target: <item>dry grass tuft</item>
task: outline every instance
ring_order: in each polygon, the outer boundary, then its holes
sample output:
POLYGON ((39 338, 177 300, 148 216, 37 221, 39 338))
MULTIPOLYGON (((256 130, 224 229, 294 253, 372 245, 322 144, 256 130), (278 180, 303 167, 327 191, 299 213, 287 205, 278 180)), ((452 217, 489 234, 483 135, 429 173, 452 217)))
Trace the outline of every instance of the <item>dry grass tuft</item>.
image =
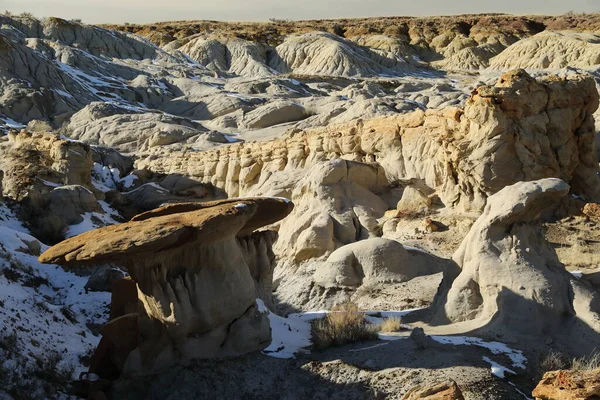
POLYGON ((539 365, 539 372, 541 376, 547 372, 566 369, 568 367, 568 363, 565 357, 562 353, 555 350, 551 349, 547 354, 542 360, 539 365))
POLYGON ((313 348, 320 350, 335 346, 339 346, 360 341, 373 340, 377 339, 377 330, 366 321, 364 312, 359 311, 358 306, 353 303, 349 302, 334 307, 331 311, 325 318, 313 321, 311 334, 313 343, 313 348))
POLYGON ((389 317, 391 318, 387 318, 383 321, 377 325, 377 330, 380 332, 398 332, 402 330, 403 329, 402 325, 402 321, 400 317, 389 317))
POLYGON ((589 356, 580 358, 572 359, 571 371, 587 371, 594 370, 600 368, 600 352, 595 352, 589 356))

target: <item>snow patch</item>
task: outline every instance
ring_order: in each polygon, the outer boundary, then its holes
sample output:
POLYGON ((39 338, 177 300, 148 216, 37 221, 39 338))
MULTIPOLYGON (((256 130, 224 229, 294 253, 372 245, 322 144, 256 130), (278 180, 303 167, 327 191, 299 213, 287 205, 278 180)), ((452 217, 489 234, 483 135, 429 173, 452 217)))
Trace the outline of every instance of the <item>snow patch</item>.
MULTIPOLYGON (((53 352, 57 352, 62 358, 58 366, 62 368, 70 365, 74 367, 73 378, 86 369, 81 362, 81 357, 88 355, 96 348, 100 338, 93 335, 87 326, 106 323, 110 293, 98 292, 86 293, 84 287, 87 282, 87 277, 80 277, 55 265, 40 264, 28 243, 39 243, 37 239, 27 233, 12 212, 2 205, 0 209, 0 277, 0 321, 8 322, 0 326, 0 336, 5 337, 14 335, 16 341, 15 345, 19 357, 31 366, 35 366, 36 359, 46 357, 53 352)), ((49 247, 39 244, 41 251, 45 251, 49 247)), ((7 367, 8 360, 4 359, 0 363, 7 367)), ((14 370, 17 375, 24 371, 14 370)), ((22 378, 29 379, 29 375, 22 378)))
POLYGON ((506 373, 509 373, 515 375, 517 374, 512 370, 505 367, 485 356, 482 356, 483 360, 491 365, 491 374, 499 378, 504 379, 506 373))
POLYGON ((573 275, 575 278, 580 279, 583 277, 583 272, 578 270, 576 271, 570 271, 571 275, 573 275))
POLYGON ((296 354, 311 345, 311 325, 309 321, 299 317, 301 314, 296 314, 287 318, 279 316, 271 312, 260 299, 256 300, 259 312, 267 314, 270 323, 272 334, 272 340, 270 345, 263 350, 263 354, 276 358, 294 358, 296 354))
POLYGON ((98 201, 103 210, 103 213, 95 212, 87 212, 82 215, 83 220, 81 223, 69 226, 65 235, 66 239, 104 226, 117 224, 119 223, 115 218, 119 215, 117 211, 112 208, 109 204, 104 201, 98 201))
POLYGON ((472 345, 488 349, 494 354, 503 354, 510 358, 513 367, 525 369, 525 364, 527 360, 522 351, 509 348, 507 345, 499 342, 487 342, 479 338, 474 337, 456 336, 440 336, 432 335, 431 338, 439 343, 455 345, 472 345))

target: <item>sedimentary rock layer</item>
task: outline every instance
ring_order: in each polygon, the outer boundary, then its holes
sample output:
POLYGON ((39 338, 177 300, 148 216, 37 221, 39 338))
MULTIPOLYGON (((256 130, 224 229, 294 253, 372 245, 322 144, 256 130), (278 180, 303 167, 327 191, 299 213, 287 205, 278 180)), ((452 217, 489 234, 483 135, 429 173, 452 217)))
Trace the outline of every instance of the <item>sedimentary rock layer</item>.
POLYGON ((593 114, 598 107, 598 96, 593 79, 580 76, 564 78, 549 77, 539 80, 533 79, 521 69, 503 75, 495 86, 482 86, 475 90, 464 108, 420 111, 402 115, 366 120, 291 133, 284 138, 266 142, 237 144, 202 153, 188 152, 173 153, 163 157, 154 155, 139 161, 137 167, 164 173, 181 173, 224 189, 229 196, 261 193, 265 184, 276 172, 280 178, 284 172, 290 181, 297 182, 305 169, 323 160, 340 158, 367 163, 378 163, 383 169, 388 183, 412 179, 419 180, 436 193, 446 206, 461 206, 467 209, 482 209, 488 196, 515 182, 550 177, 561 178, 570 184, 574 193, 593 199, 600 195, 600 184, 595 174, 598 168, 594 150, 595 134, 593 114))

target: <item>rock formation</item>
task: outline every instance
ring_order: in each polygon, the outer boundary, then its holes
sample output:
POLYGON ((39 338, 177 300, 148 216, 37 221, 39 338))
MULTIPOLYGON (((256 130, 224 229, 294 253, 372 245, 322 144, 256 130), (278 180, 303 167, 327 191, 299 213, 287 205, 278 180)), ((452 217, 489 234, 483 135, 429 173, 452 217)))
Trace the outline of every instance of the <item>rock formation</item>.
POLYGON ((455 381, 448 381, 450 382, 433 383, 424 387, 418 386, 411 389, 403 398, 403 400, 416 400, 420 399, 427 400, 464 400, 464 396, 455 381))
POLYGON ((8 155, 0 162, 0 167, 5 173, 3 183, 4 195, 15 200, 21 200, 26 196, 32 196, 32 191, 45 192, 50 190, 58 185, 80 185, 92 190, 91 171, 93 166, 92 153, 90 146, 84 143, 62 139, 52 134, 31 134, 24 130, 16 134, 8 134, 8 141, 2 145, 4 151, 8 155))
POLYGON ((564 370, 547 372, 534 390, 532 394, 536 400, 590 400, 600 396, 600 369, 589 371, 582 371, 564 370))
POLYGON ((165 173, 182 173, 222 188, 230 197, 252 193, 253 187, 264 185, 274 172, 306 169, 325 159, 342 158, 362 162, 376 162, 382 167, 389 182, 418 179, 447 206, 478 210, 482 209, 488 197, 506 186, 522 180, 533 180, 548 177, 562 178, 572 186, 572 192, 591 200, 600 197, 600 183, 594 172, 598 169, 594 147, 595 135, 593 114, 598 107, 598 95, 593 79, 577 76, 560 79, 548 77, 538 81, 520 70, 504 74, 495 86, 483 86, 474 91, 464 109, 427 110, 385 118, 379 118, 293 133, 284 138, 264 143, 242 143, 202 153, 171 153, 163 157, 152 156, 138 162, 138 167, 165 173))
POLYGON ((76 268, 80 265, 113 262, 126 267, 137 286, 140 305, 138 314, 126 314, 110 322, 105 329, 109 342, 114 343, 118 337, 108 332, 133 332, 119 343, 118 356, 112 359, 122 373, 145 373, 196 358, 210 358, 237 355, 261 349, 270 343, 269 320, 257 310, 255 301, 258 295, 270 301, 270 281, 274 264, 270 248, 272 240, 269 233, 252 233, 258 228, 273 223, 289 214, 293 207, 292 202, 271 198, 244 198, 201 204, 191 203, 166 206, 135 217, 128 223, 103 228, 74 237, 51 248, 40 256, 40 262, 64 264, 67 268, 76 268))
POLYGON ((444 270, 444 262, 422 251, 415 249, 406 249, 400 242, 382 238, 376 238, 359 241, 342 247, 331 253, 327 260, 319 265, 315 271, 314 280, 317 284, 325 288, 332 287, 341 288, 345 287, 356 288, 364 284, 399 282, 406 282, 418 276, 435 274, 444 270))
POLYGON ((528 68, 533 69, 558 69, 567 67, 574 68, 587 68, 600 65, 600 36, 596 34, 572 32, 542 32, 532 37, 519 41, 491 60, 490 64, 491 68, 498 69, 528 68))
POLYGON ((446 292, 443 283, 436 303, 434 324, 461 323, 468 329, 476 329, 494 335, 501 335, 506 340, 517 337, 541 337, 549 334, 556 340, 563 340, 579 351, 593 347, 597 340, 585 334, 589 324, 597 329, 598 315, 591 300, 559 261, 554 250, 545 239, 541 229, 540 216, 543 211, 556 206, 569 192, 569 186, 563 181, 554 177, 540 180, 518 183, 508 186, 489 198, 486 207, 452 258, 461 267, 461 271, 446 292))

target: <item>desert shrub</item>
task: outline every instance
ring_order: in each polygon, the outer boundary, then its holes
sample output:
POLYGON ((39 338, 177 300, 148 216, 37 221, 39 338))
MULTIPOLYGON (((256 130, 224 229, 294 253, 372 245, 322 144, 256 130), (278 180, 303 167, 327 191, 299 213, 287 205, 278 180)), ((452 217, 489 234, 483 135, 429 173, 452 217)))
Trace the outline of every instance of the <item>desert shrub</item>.
POLYGON ((586 357, 576 358, 572 360, 571 370, 576 371, 581 371, 594 370, 600 368, 600 352, 595 352, 590 355, 586 357))
POLYGON ((377 325, 377 330, 380 332, 398 332, 402 330, 402 322, 401 318, 397 317, 388 317, 390 318, 385 318, 382 322, 377 325))
POLYGON ((547 372, 565 369, 568 367, 568 362, 563 354, 553 349, 551 349, 543 358, 539 365, 539 370, 540 376, 547 372))
POLYGON ((18 340, 17 335, 15 331, 10 334, 6 334, 0 337, 0 349, 4 351, 6 358, 12 358, 12 355, 17 353, 18 347, 18 340))
POLYGON ((364 312, 359 311, 358 307, 355 303, 348 302, 335 307, 330 311, 325 318, 313 321, 311 333, 313 345, 314 349, 324 349, 334 346, 338 346, 354 342, 377 339, 377 333, 375 327, 371 325, 366 321, 364 312))
POLYGON ((74 367, 71 365, 60 365, 63 358, 61 354, 55 351, 53 351, 46 355, 38 358, 36 358, 35 365, 36 363, 35 375, 42 380, 53 384, 59 387, 63 387, 69 384, 72 378, 74 371, 74 367))

